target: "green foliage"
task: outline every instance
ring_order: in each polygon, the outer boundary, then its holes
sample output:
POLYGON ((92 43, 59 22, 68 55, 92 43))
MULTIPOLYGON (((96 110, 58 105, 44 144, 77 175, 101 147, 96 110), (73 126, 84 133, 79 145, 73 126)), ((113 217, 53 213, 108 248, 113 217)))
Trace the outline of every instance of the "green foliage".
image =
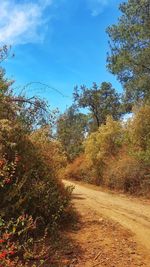
POLYGON ((118 24, 108 27, 107 31, 109 35, 111 42, 110 46, 111 50, 111 54, 108 57, 108 67, 111 72, 117 76, 124 86, 125 90, 125 100, 128 104, 128 110, 130 110, 134 102, 139 99, 149 99, 150 95, 150 86, 149 88, 150 80, 150 19, 150 4, 149 0, 129 0, 120 5, 120 9, 123 15, 119 19, 118 24))
POLYGON ((150 106, 146 104, 146 105, 143 106, 135 110, 135 114, 133 118, 128 124, 127 128, 127 132, 130 150, 132 154, 139 158, 139 159, 144 160, 145 163, 149 164, 150 160, 150 106))
POLYGON ((69 161, 71 161, 77 157, 83 150, 83 146, 82 144, 84 140, 87 129, 87 116, 84 114, 77 112, 76 108, 72 105, 65 113, 60 116, 57 122, 57 137, 58 139, 61 143, 67 155, 69 161))
POLYGON ((102 183, 103 177, 103 172, 105 167, 106 169, 106 163, 108 159, 113 157, 118 153, 119 149, 122 144, 123 136, 123 130, 120 122, 119 121, 115 121, 111 118, 113 117, 108 117, 105 126, 103 123, 96 132, 91 134, 87 139, 85 143, 85 154, 87 159, 93 167, 95 171, 96 180, 95 178, 96 183, 102 183))
MULTIPOLYGON (((47 229, 51 235, 55 233, 63 222, 63 218, 66 216, 66 212, 69 207, 71 192, 70 188, 65 189, 61 181, 57 178, 60 168, 66 164, 66 158, 60 143, 51 138, 52 133, 51 126, 55 114, 49 114, 47 104, 43 101, 35 97, 29 99, 24 96, 17 96, 13 94, 12 83, 4 78, 5 72, 0 68, 0 208, 1 212, 0 223, 0 259, 3 266, 43 266, 39 259, 38 264, 32 264, 28 262, 28 258, 32 257, 32 252, 36 245, 37 240, 35 236, 39 237, 40 232, 47 229), (47 126, 48 121, 50 126, 47 126), (36 223, 36 230, 34 227, 36 223)), ((0 49, 0 62, 5 56, 5 51, 0 49)), ((47 252, 46 247, 41 250, 37 250, 40 256, 44 256, 43 251, 47 252)))
POLYGON ((14 82, 5 78, 5 72, 1 67, 0 70, 0 119, 6 119, 17 122, 15 123, 20 123, 26 132, 30 132, 38 127, 38 128, 46 124, 49 124, 53 126, 57 111, 50 112, 50 110, 48 104, 43 100, 42 100, 35 96, 28 98, 24 95, 20 95, 16 96, 13 91, 12 86, 14 82))
POLYGON ((44 258, 48 252, 49 248, 46 244, 47 231, 46 230, 42 238, 37 236, 36 241, 38 245, 41 244, 39 249, 35 244, 36 225, 36 221, 33 221, 32 217, 27 215, 21 215, 16 219, 12 219, 6 222, 0 217, 0 256, 1 266, 6 267, 15 267, 13 266, 20 267, 27 266, 36 267, 41 266, 41 263, 46 261, 39 259, 44 259, 44 258))
POLYGON ((100 184, 110 188, 119 190, 133 194, 137 194, 147 196, 149 196, 150 190, 150 106, 146 104, 143 106, 135 108, 133 116, 127 123, 113 120, 112 117, 108 117, 105 125, 101 125, 97 131, 89 135, 87 139, 84 143, 85 151, 81 158, 77 158, 73 163, 66 168, 65 174, 67 178, 86 181, 96 184, 100 184))
POLYGON ((23 211, 32 215, 35 220, 37 216, 45 224, 53 225, 59 220, 68 202, 67 199, 67 195, 61 184, 57 179, 54 170, 45 159, 42 153, 42 148, 37 146, 38 139, 36 140, 36 144, 30 140, 28 136, 22 133, 22 128, 7 120, 1 122, 0 132, 1 134, 0 138, 1 148, 0 152, 2 160, 1 161, 1 178, 4 178, 5 187, 0 187, 0 203, 1 213, 4 217, 8 218, 19 216, 23 211))
POLYGON ((80 108, 87 108, 90 112, 92 119, 91 126, 94 130, 98 128, 101 124, 106 122, 107 115, 111 115, 115 120, 119 119, 122 113, 121 110, 121 106, 119 94, 117 93, 110 83, 104 82, 103 82, 100 87, 95 83, 94 82, 93 87, 89 89, 85 86, 81 86, 80 91, 76 86, 74 93, 74 99, 77 103, 80 108))

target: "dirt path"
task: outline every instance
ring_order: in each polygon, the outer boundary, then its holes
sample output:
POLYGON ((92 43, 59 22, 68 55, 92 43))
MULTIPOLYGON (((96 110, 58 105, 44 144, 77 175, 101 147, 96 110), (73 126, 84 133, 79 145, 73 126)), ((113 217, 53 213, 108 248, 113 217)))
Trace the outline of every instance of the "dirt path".
POLYGON ((75 186, 74 193, 74 204, 81 216, 80 224, 79 226, 80 230, 71 233, 70 238, 76 242, 81 249, 82 253, 76 256, 77 262, 68 266, 76 266, 80 267, 89 266, 95 266, 126 267, 143 266, 150 267, 150 253, 149 255, 150 247, 150 205, 134 199, 129 199, 128 197, 95 190, 82 185, 76 184, 72 182, 65 181, 65 184, 75 186))

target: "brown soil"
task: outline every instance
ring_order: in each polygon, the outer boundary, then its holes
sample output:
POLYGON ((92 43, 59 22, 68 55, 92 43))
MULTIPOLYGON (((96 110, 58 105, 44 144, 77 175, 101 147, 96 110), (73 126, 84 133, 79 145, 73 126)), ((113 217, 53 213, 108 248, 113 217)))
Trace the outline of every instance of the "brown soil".
POLYGON ((72 242, 68 246, 64 242, 64 248, 63 252, 65 256, 59 264, 59 266, 67 267, 92 267, 96 266, 117 267, 130 267, 141 266, 150 267, 149 242, 150 236, 145 236, 145 233, 149 233, 149 222, 148 217, 150 213, 148 215, 149 205, 145 206, 145 210, 141 210, 143 204, 138 202, 131 201, 130 206, 126 197, 114 196, 107 193, 97 192, 92 189, 88 189, 83 186, 76 185, 74 192, 74 196, 73 203, 79 215, 79 220, 74 230, 69 230, 63 234, 72 242), (105 208, 103 201, 98 198, 102 193, 101 197, 105 199, 105 208), (114 215, 115 206, 116 208, 117 212, 116 218, 114 215), (139 220, 137 225, 138 215, 138 210, 139 208, 139 220), (110 198, 114 205, 110 205, 110 198), (118 199, 118 205, 116 206, 116 202, 118 199), (145 231, 143 232, 144 227, 145 227, 145 231), (142 234, 143 236, 143 243, 142 240, 142 234), (135 228, 133 227, 135 222, 135 228), (139 234, 135 234, 139 231, 139 234), (133 217, 136 216, 136 219, 133 217))

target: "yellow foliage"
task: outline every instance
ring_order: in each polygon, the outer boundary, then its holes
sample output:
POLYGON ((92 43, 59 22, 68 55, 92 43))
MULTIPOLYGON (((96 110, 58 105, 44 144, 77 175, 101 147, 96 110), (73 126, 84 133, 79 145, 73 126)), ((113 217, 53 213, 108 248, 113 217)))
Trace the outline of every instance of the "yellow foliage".
POLYGON ((150 105, 146 105, 136 110, 132 119, 125 124, 120 121, 114 121, 111 116, 107 118, 106 124, 101 125, 97 131, 88 136, 84 144, 85 151, 83 155, 77 158, 73 163, 68 165, 65 172, 66 177, 78 180, 82 180, 97 184, 102 184, 112 189, 123 190, 121 191, 137 194, 142 194, 149 195, 150 189, 150 105))
POLYGON ((60 144, 50 139, 48 129, 44 128, 34 132, 30 136, 24 133, 24 129, 17 123, 7 120, 0 120, 0 188, 0 204, 1 214, 7 218, 16 217, 23 213, 31 214, 34 219, 41 217, 41 221, 46 225, 56 225, 58 221, 64 212, 69 202, 70 196, 70 191, 66 190, 61 182, 57 178, 57 173, 64 163, 65 159, 64 154, 62 153, 60 144), (42 209, 44 204, 44 210, 42 209))
POLYGON ((150 107, 148 104, 143 106, 140 109, 135 111, 135 114, 133 118, 128 124, 127 128, 127 132, 128 136, 130 149, 132 152, 133 153, 140 158, 147 161, 148 163, 150 160, 150 107))
POLYGON ((64 151, 60 142, 51 138, 50 135, 50 131, 49 127, 44 127, 37 130, 31 134, 30 138, 35 146, 39 149, 44 159, 44 161, 46 161, 53 172, 57 177, 57 175, 61 168, 63 168, 67 163, 67 159, 64 151))
POLYGON ((81 155, 73 161, 73 163, 68 164, 67 168, 65 169, 63 173, 63 177, 67 179, 71 179, 79 181, 93 182, 93 180, 91 174, 91 167, 86 159, 84 154, 81 155))
POLYGON ((88 159, 94 164, 104 160, 108 157, 110 156, 114 156, 118 151, 118 149, 122 143, 123 131, 122 127, 121 122, 112 120, 112 117, 108 117, 105 126, 103 123, 96 132, 91 134, 87 139, 85 143, 85 152, 87 159, 88 159))

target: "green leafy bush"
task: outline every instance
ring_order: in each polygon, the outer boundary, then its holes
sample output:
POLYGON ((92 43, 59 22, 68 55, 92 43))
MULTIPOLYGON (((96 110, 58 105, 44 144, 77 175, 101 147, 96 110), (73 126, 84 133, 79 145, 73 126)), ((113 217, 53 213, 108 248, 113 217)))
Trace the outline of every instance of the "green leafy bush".
POLYGON ((6 222, 0 216, 0 258, 1 266, 6 267, 18 267, 29 266, 34 267, 43 266, 42 263, 44 264, 44 259, 48 252, 49 248, 46 244, 47 230, 42 237, 36 236, 36 221, 33 221, 32 216, 24 215, 19 216, 17 219, 12 219, 6 222))

